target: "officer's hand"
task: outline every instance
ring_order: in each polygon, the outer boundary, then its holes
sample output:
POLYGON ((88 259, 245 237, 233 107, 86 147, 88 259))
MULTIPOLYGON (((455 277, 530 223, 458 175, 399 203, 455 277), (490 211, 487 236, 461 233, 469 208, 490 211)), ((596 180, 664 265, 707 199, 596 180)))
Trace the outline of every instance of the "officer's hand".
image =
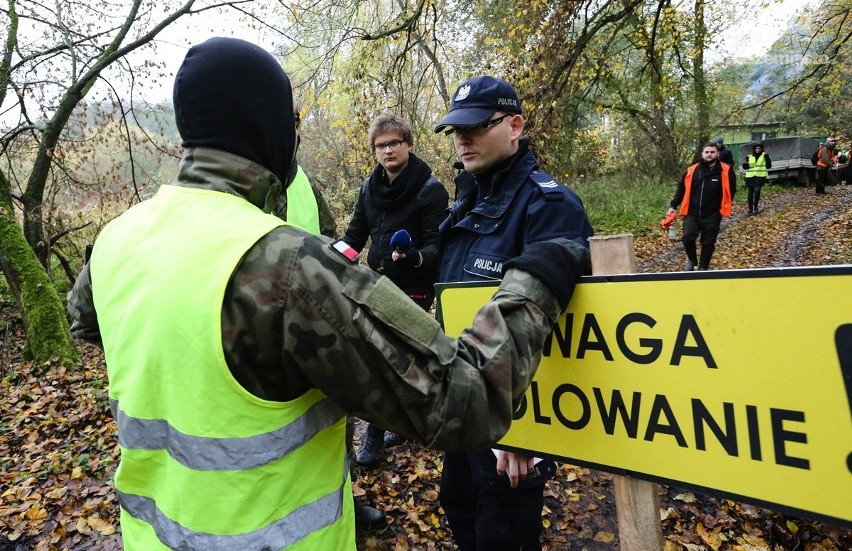
POLYGON ((498 449, 496 471, 499 476, 508 475, 511 487, 516 488, 519 480, 527 477, 530 472, 534 469, 534 458, 498 449))
POLYGON ((588 249, 576 242, 565 238, 559 238, 548 241, 542 241, 533 243, 526 247, 522 254, 504 263, 504 270, 513 268, 525 271, 541 281, 555 295, 563 310, 568 305, 576 283, 582 275, 591 274, 591 261, 588 249))
POLYGON ((744 169, 748 170, 750 165, 749 164, 748 162, 743 162, 742 165, 743 169, 744 169))

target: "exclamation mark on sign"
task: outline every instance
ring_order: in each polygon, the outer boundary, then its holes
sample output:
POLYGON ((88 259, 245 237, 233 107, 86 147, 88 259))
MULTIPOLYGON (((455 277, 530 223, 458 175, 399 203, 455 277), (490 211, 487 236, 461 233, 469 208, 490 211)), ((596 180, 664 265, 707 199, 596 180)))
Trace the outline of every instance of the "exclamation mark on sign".
MULTIPOLYGON (((850 415, 852 415, 852 324, 844 324, 837 329, 835 335, 835 342, 848 399, 849 401, 850 415)), ((847 455, 847 468, 852 474, 852 451, 847 455)))

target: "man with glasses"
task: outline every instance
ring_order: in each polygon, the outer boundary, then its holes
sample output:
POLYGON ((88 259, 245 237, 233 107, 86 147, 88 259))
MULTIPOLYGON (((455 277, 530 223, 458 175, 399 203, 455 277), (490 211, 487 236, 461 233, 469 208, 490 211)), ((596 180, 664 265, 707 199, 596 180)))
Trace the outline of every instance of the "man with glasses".
MULTIPOLYGON (((579 197, 567 187, 539 169, 539 164, 522 134, 525 124, 520 100, 510 84, 494 77, 482 76, 464 82, 456 91, 448 114, 434 130, 451 135, 464 170, 455 178, 456 196, 448 217, 441 225, 442 249, 440 282, 501 280, 509 267, 517 267, 545 281, 555 281, 571 271, 550 254, 548 239, 567 238, 579 248, 588 248, 588 238, 594 234, 579 197)), ((441 501, 460 551, 541 550, 543 487, 556 471, 554 462, 491 449, 469 452, 449 452, 445 454, 441 484, 441 501)))
MULTIPOLYGON (((410 125, 400 117, 391 113, 383 113, 372 122, 368 131, 368 141, 377 161, 374 170, 362 184, 352 218, 342 239, 360 253, 369 238, 371 242, 366 262, 373 270, 387 276, 416 303, 428 313, 434 301, 434 285, 438 277, 439 247, 438 225, 446 217, 449 195, 440 181, 433 176, 431 167, 413 153, 413 137, 410 125), (392 242, 395 235, 403 241, 392 242)), ((356 456, 356 464, 372 468, 385 458, 385 429, 370 423, 365 438, 356 456)), ((399 441, 395 434, 389 433, 387 440, 388 446, 399 441)))

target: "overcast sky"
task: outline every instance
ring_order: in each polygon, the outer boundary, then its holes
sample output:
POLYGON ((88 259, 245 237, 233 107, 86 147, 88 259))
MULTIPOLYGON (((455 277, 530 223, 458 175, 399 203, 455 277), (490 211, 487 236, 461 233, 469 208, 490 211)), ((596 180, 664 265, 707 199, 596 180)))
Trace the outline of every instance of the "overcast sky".
POLYGON ((737 23, 721 41, 721 50, 727 55, 737 57, 746 57, 765 54, 776 40, 788 27, 796 13, 815 0, 783 0, 755 13, 736 13, 737 23))
MULTIPOLYGON (((766 53, 773 43, 783 32, 796 12, 813 0, 783 0, 753 13, 734 14, 738 23, 722 37, 711 37, 714 52, 708 55, 708 61, 712 63, 718 60, 719 55, 726 57, 748 57, 766 53)), ((256 43, 269 50, 273 49, 276 36, 241 24, 232 16, 225 17, 208 12, 182 18, 162 33, 158 41, 160 54, 167 60, 169 73, 175 74, 190 44, 198 43, 212 36, 232 36, 256 43)), ((171 82, 163 83, 162 98, 171 98, 171 82)), ((716 8, 711 4, 710 10, 716 8)))

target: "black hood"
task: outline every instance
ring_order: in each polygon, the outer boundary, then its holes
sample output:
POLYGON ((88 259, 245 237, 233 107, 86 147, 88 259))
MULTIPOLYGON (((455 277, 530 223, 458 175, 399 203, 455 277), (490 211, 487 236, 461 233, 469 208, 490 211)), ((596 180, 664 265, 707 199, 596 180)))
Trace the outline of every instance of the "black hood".
POLYGON ((246 41, 230 38, 211 38, 189 50, 175 78, 173 96, 176 124, 185 148, 206 147, 222 150, 254 161, 269 170, 286 186, 293 162, 297 141, 293 112, 292 88, 288 77, 278 62, 265 50, 246 41))

